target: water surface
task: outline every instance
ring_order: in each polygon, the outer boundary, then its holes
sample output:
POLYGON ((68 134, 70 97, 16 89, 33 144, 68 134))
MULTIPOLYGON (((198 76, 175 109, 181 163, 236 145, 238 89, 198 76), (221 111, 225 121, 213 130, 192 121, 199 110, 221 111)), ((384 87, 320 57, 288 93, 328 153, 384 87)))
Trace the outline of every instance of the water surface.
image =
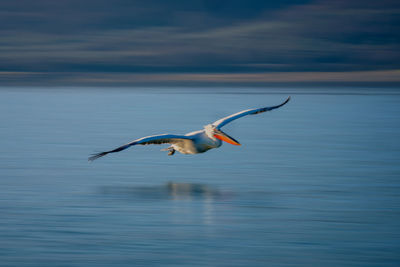
POLYGON ((0 266, 295 266, 398 266, 400 262, 400 95, 395 91, 389 93, 378 90, 246 90, 199 90, 185 91, 166 89, 141 90, 113 89, 4 89, 0 90, 0 266), (240 119, 226 126, 224 130, 242 143, 241 147, 225 144, 220 148, 197 155, 167 154, 158 150, 166 146, 138 146, 88 163, 87 158, 91 153, 111 149, 139 137, 161 133, 184 134, 232 113, 245 109, 281 103, 289 94, 293 97, 290 103, 278 110, 240 119))

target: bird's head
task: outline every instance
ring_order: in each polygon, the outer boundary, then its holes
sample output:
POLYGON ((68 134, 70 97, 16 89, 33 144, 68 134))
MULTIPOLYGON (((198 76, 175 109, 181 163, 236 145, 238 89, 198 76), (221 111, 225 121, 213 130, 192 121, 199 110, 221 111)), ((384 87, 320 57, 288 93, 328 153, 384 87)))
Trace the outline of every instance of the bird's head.
POLYGON ((221 130, 212 125, 206 125, 205 128, 206 134, 212 139, 218 139, 233 145, 241 145, 238 141, 221 130))

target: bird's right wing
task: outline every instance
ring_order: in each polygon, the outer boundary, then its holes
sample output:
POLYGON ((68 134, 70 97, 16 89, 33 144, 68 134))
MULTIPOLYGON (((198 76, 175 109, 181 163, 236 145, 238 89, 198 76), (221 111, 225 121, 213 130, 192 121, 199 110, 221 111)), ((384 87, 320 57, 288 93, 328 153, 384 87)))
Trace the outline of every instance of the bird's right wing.
POLYGON ((265 107, 246 110, 241 111, 231 115, 218 120, 213 123, 211 124, 218 129, 222 128, 224 126, 232 121, 247 115, 252 115, 257 114, 276 109, 286 104, 290 99, 290 95, 284 102, 278 105, 274 106, 265 107))
POLYGON ((97 153, 88 158, 89 161, 92 161, 96 159, 106 155, 110 153, 118 152, 126 149, 130 147, 130 146, 139 145, 160 144, 168 143, 172 144, 181 142, 184 140, 191 140, 191 138, 187 136, 181 135, 166 134, 162 134, 160 135, 156 135, 144 137, 133 141, 119 147, 113 150, 97 153))

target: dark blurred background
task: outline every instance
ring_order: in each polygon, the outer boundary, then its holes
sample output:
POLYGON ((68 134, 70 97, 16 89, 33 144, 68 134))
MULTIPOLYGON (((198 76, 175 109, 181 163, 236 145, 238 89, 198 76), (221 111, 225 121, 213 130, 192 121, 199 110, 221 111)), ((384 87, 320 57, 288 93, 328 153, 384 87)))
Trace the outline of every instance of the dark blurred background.
POLYGON ((400 54, 399 50, 400 30, 400 2, 396 0, 353 0, 317 1, 303 0, 258 1, 221 0, 165 1, 159 0, 137 1, 76 0, 58 1, 45 0, 31 1, 0 1, 0 85, 50 85, 128 86, 135 85, 249 85, 319 83, 355 84, 399 84, 400 54))

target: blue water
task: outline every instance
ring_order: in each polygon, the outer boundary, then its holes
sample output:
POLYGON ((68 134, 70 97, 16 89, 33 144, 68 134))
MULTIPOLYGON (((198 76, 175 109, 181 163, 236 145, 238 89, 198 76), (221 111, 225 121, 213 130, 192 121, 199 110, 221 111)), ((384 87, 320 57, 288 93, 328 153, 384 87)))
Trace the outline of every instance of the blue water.
POLYGON ((397 91, 338 89, 305 90, 301 89, 231 89, 194 88, 187 91, 159 88, 136 90, 123 89, 35 88, 16 89, 2 88, 0 95, 0 266, 317 266, 400 266, 400 95, 397 91), (274 111, 240 119, 224 127, 225 131, 243 144, 239 147, 227 144, 199 155, 167 155, 159 150, 167 146, 140 146, 106 156, 91 163, 87 161, 88 154, 114 148, 139 137, 161 133, 187 133, 225 116, 243 109, 278 104, 290 94, 293 98, 286 106, 274 111))

